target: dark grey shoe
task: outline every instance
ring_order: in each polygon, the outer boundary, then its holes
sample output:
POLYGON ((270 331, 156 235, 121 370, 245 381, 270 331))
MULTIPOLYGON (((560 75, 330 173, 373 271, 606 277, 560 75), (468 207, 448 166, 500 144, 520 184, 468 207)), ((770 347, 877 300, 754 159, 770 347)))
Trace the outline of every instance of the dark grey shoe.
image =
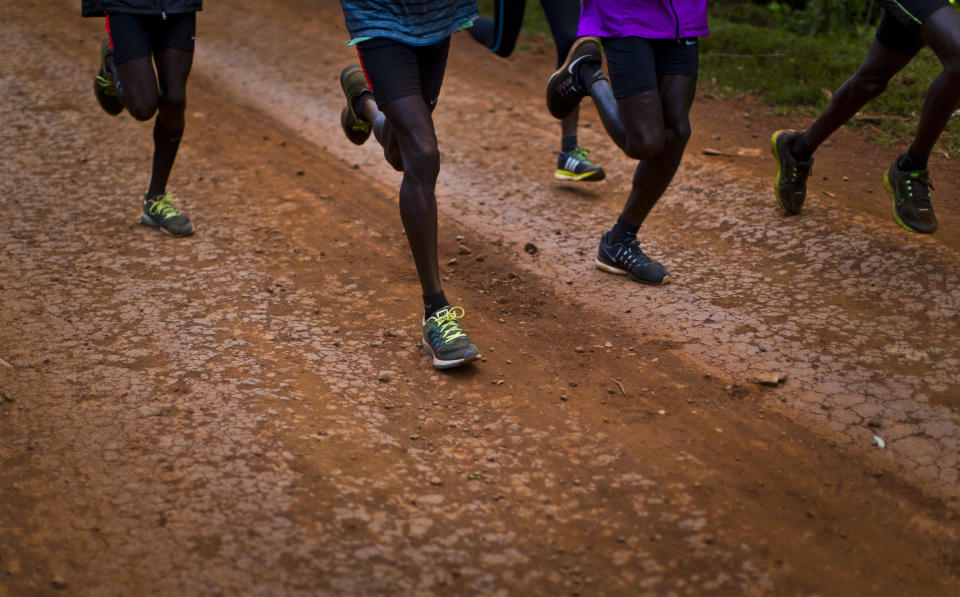
POLYGON ((341 112, 341 125, 346 135, 351 142, 357 145, 362 145, 370 136, 372 129, 371 124, 362 119, 354 110, 354 100, 365 92, 369 92, 369 87, 361 67, 357 65, 351 65, 342 71, 340 77, 341 86, 346 99, 346 106, 341 112))
POLYGON ((479 350, 462 329, 458 320, 464 316, 464 309, 460 307, 445 307, 422 321, 423 348, 433 358, 433 366, 437 369, 445 369, 462 365, 477 360, 479 356, 479 350))
POLYGON ((812 171, 813 157, 804 162, 797 161, 789 151, 790 142, 800 133, 792 130, 781 130, 775 132, 771 139, 771 149, 778 166, 775 187, 775 193, 778 203, 787 215, 796 215, 801 212, 806 196, 806 185, 808 177, 812 171))
POLYGON ((928 234, 936 231, 938 224, 931 201, 931 193, 933 187, 928 170, 908 171, 899 170, 898 160, 895 160, 883 177, 884 186, 892 201, 893 217, 898 224, 911 232, 928 234))
POLYGON ((610 273, 629 276, 631 280, 645 284, 664 285, 670 282, 670 275, 663 265, 647 256, 642 250, 638 241, 634 240, 624 243, 614 243, 610 240, 612 236, 609 231, 603 234, 595 263, 598 269, 610 273))
POLYGON ((189 218, 177 210, 173 204, 178 199, 174 193, 166 193, 152 197, 145 196, 142 206, 141 223, 148 226, 156 227, 173 236, 184 237, 192 235, 195 230, 189 218))
MULTIPOLYGON (((588 93, 589 89, 584 89, 579 80, 579 70, 583 65, 592 64, 599 68, 602 64, 602 51, 599 39, 594 37, 584 37, 577 40, 571 48, 563 64, 548 80, 546 94, 548 109, 555 118, 562 119, 570 113, 588 93)), ((595 79, 605 78, 600 69, 595 79)))

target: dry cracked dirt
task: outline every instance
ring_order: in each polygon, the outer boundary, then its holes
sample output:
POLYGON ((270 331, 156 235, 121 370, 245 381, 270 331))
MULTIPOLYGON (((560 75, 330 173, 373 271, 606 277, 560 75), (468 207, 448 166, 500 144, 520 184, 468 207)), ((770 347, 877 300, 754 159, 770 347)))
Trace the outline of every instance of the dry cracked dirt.
POLYGON ((774 168, 765 148, 772 129, 804 125, 808 116, 786 119, 748 98, 721 100, 701 94, 694 107, 694 135, 678 177, 645 226, 644 242, 674 273, 669 287, 645 288, 595 270, 591 259, 600 233, 614 218, 630 184, 631 164, 612 147, 587 101, 581 138, 610 174, 603 184, 567 185, 551 179, 558 127, 544 109, 542 94, 554 52, 546 40, 533 39, 510 61, 491 56, 463 34, 456 35, 436 117, 443 158, 439 189, 442 261, 447 294, 467 310, 466 326, 485 354, 481 363, 447 373, 434 372, 418 343, 419 291, 395 204, 399 180, 373 143, 355 148, 340 133, 338 72, 354 60, 337 2, 218 0, 201 12, 186 134, 171 183, 199 228, 192 239, 172 239, 136 223, 151 150, 149 125, 100 112, 90 90, 103 22, 80 18, 78 2, 25 0, 0 6, 0 204, 6 217, 0 236, 0 597, 27 595, 960 595, 960 167, 940 153, 932 161, 941 231, 930 237, 913 236, 894 225, 879 179, 898 149, 873 145, 861 130, 844 130, 820 152, 805 214, 783 218, 769 192, 774 168), (777 388, 758 385, 757 375, 786 374, 777 388))

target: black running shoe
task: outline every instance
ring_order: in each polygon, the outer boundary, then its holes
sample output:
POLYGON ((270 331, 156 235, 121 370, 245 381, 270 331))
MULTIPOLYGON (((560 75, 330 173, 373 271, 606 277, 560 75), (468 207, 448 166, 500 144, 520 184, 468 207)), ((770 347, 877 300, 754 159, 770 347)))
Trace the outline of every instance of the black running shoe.
POLYGON ((560 152, 558 156, 558 164, 555 173, 555 178, 560 180, 575 181, 602 181, 605 177, 605 172, 602 167, 592 162, 588 156, 589 150, 580 147, 576 147, 569 152, 560 152))
POLYGON ((899 168, 896 160, 884 175, 883 182, 884 186, 892 201, 893 217, 900 226, 912 232, 929 234, 937 230, 938 224, 931 201, 931 193, 933 187, 928 170, 904 171, 899 168))
POLYGON ((367 122, 357 115, 354 109, 354 100, 363 93, 370 91, 366 78, 361 67, 357 65, 351 65, 343 70, 340 75, 340 83, 346 98, 346 106, 341 113, 341 124, 348 139, 356 145, 361 145, 369 138, 372 128, 371 123, 367 122))
POLYGON ((771 149, 778 166, 775 184, 775 195, 780 206, 787 215, 798 215, 801 211, 806 197, 806 183, 809 176, 812 171, 813 157, 804 162, 797 161, 789 151, 790 143, 800 133, 792 130, 781 130, 775 132, 771 138, 771 149))
POLYGON ((464 316, 464 309, 460 307, 445 307, 422 321, 423 349, 433 357, 433 366, 437 369, 446 369, 462 365, 477 360, 479 356, 479 351, 477 347, 467 336, 461 327, 458 320, 464 316))
POLYGON ((555 118, 562 119, 568 115, 579 103, 584 96, 588 94, 588 89, 583 89, 579 79, 579 68, 585 64, 595 64, 598 68, 598 74, 595 79, 605 78, 602 72, 599 68, 602 64, 602 51, 599 39, 595 37, 584 37, 577 40, 571 48, 562 66, 548 79, 546 94, 548 109, 555 118))
POLYGON ((174 193, 166 193, 151 198, 145 195, 142 206, 141 223, 148 226, 156 227, 173 236, 182 237, 191 236, 194 232, 194 228, 189 218, 177 210, 173 204, 178 200, 174 193))
POLYGON ((123 105, 120 99, 117 95, 116 83, 113 75, 107 67, 107 59, 112 55, 109 40, 105 38, 102 43, 101 48, 101 62, 99 72, 95 77, 93 87, 96 99, 104 111, 111 115, 116 115, 123 111, 123 105))
POLYGON ((612 243, 610 239, 611 234, 608 230, 602 237, 595 263, 600 270, 610 273, 621 275, 627 275, 634 281, 646 284, 664 285, 670 282, 670 276, 664 266, 645 255, 639 244, 635 239, 625 243, 612 243))

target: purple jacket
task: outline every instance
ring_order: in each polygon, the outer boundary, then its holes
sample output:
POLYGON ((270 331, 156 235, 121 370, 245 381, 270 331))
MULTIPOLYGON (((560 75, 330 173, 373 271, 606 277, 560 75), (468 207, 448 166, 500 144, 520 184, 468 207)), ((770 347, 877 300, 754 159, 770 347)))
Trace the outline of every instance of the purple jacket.
POLYGON ((578 36, 617 37, 638 37, 650 39, 677 39, 703 36, 708 34, 706 10, 707 0, 583 0, 578 32, 578 36))

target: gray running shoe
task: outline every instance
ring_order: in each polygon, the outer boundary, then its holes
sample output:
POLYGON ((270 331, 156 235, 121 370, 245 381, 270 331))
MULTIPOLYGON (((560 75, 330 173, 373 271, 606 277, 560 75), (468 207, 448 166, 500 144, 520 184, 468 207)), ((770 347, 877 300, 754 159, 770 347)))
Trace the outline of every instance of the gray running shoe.
POLYGON ((352 65, 345 68, 340 75, 341 86, 346 99, 346 105, 341 113, 341 125, 346 135, 351 142, 357 145, 362 145, 370 136, 372 129, 371 123, 367 122, 355 113, 353 101, 364 92, 370 91, 368 83, 361 67, 357 65, 352 65))
POLYGON ((806 196, 806 182, 812 170, 813 156, 806 162, 797 161, 789 151, 790 142, 800 133, 792 130, 781 130, 774 133, 771 139, 771 149, 778 166, 775 187, 775 195, 780 206, 787 215, 796 215, 801 212, 806 196))
POLYGON ((931 201, 931 193, 933 187, 928 170, 906 171, 900 170, 896 159, 884 175, 883 182, 885 188, 892 201, 893 216, 896 222, 905 229, 912 232, 928 234, 936 231, 938 224, 931 201))
POLYGON ((156 227, 173 236, 184 237, 192 235, 195 230, 190 220, 186 215, 179 212, 173 205, 178 199, 174 193, 166 193, 152 197, 144 197, 141 216, 141 223, 151 227, 156 227))
POLYGON ((629 276, 630 279, 640 283, 656 285, 664 285, 670 282, 670 275, 663 265, 647 256, 642 250, 638 241, 634 240, 624 243, 612 243, 610 231, 602 235, 595 263, 598 269, 610 273, 629 276))
POLYGON ((430 317, 422 321, 423 348, 433 359, 433 366, 437 369, 445 369, 459 366, 477 360, 479 356, 479 350, 462 329, 458 320, 464 316, 464 309, 460 307, 446 307, 439 310, 430 317))

